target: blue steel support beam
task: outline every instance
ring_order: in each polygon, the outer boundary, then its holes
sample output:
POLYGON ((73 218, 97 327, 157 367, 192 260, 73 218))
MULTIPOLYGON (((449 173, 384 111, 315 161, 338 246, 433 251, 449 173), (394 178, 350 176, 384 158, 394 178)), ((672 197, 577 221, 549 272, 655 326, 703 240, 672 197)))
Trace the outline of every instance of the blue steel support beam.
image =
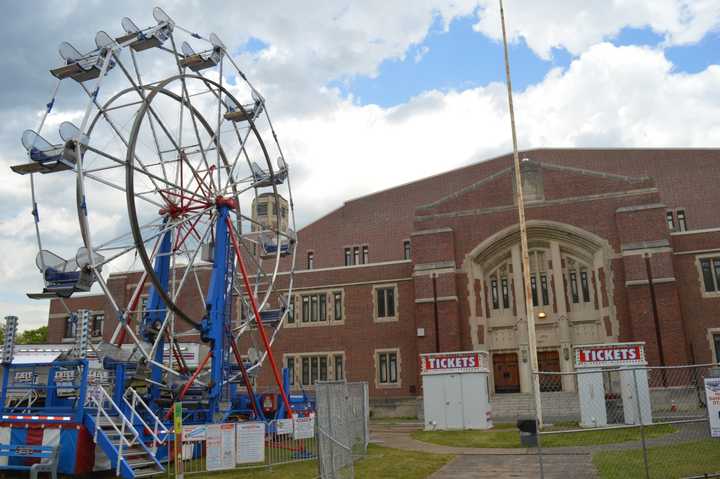
MULTIPOLYGON (((148 312, 143 312, 143 318, 142 333, 144 339, 151 342, 155 341, 155 335, 164 320, 166 312, 166 306, 155 286, 151 286, 147 307, 148 312)), ((166 292, 168 289, 170 270, 170 254, 172 243, 172 236, 170 230, 163 235, 155 261, 154 270, 160 281, 162 287, 166 292)), ((161 337, 153 359, 159 364, 163 364, 165 341, 161 337)), ((151 365, 151 379, 156 383, 162 383, 162 378, 163 370, 155 365, 151 365)), ((150 388, 150 396, 153 401, 157 400, 160 395, 160 391, 159 387, 153 384, 150 388)), ((162 223, 163 228, 167 225, 167 220, 162 223)))
POLYGON ((209 343, 212 351, 209 407, 211 416, 219 411, 219 402, 221 398, 226 364, 226 307, 232 286, 232 281, 227 281, 229 246, 226 220, 229 210, 227 205, 220 205, 217 212, 212 276, 206 302, 207 316, 203 323, 203 340, 209 343))

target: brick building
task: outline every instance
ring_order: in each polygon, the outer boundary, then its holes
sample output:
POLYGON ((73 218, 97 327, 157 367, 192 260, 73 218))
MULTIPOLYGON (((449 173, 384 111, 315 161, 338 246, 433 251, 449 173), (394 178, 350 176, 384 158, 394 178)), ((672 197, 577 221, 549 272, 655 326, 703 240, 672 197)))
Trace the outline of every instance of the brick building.
MULTIPOLYGON (((514 203, 512 157, 507 155, 352 200, 300 230, 293 296, 294 311, 277 340, 275 353, 293 372, 294 387, 311 384, 316 379, 368 380, 373 400, 410 398, 421 394, 417 354, 431 352, 478 349, 490 352, 493 370, 491 390, 498 393, 530 391, 530 380, 516 209, 514 203)), ((521 153, 526 197, 533 300, 544 318, 537 320, 540 369, 572 371, 572 347, 578 344, 624 341, 645 341, 650 364, 706 363, 720 358, 720 149, 537 149, 521 153)), ((115 327, 113 315, 101 296, 74 297, 68 303, 72 309, 87 308, 97 312, 96 334, 108 336, 115 327)), ((51 343, 70 336, 61 304, 52 302, 48 329, 51 343)), ((116 292, 130 291, 138 273, 112 275, 108 284, 116 292)), ((181 301, 202 315, 197 297, 186 297, 181 301)), ((282 288, 287 275, 279 275, 282 288)), ((571 381, 561 387, 572 389, 571 381)))

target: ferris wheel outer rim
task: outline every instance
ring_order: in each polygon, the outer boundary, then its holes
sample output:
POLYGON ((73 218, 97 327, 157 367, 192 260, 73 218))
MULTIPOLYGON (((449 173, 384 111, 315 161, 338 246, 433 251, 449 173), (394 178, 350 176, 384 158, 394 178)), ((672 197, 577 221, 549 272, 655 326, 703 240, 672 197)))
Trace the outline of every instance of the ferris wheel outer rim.
MULTIPOLYGON (((139 229, 134 199, 134 179, 133 174, 134 156, 139 129, 148 111, 150 105, 157 94, 161 93, 191 108, 198 118, 209 131, 212 136, 213 132, 204 116, 198 112, 194 106, 176 94, 165 89, 169 83, 182 79, 197 79, 207 84, 211 84, 218 88, 220 94, 225 93, 234 102, 242 107, 232 94, 223 86, 212 80, 198 75, 179 74, 168 78, 153 86, 145 87, 151 90, 137 112, 128 140, 126 159, 126 203, 131 230, 136 249, 151 282, 167 307, 181 319, 199 330, 201 325, 192 319, 172 300, 163 288, 145 249, 139 229)), ((265 143, 251 119, 249 125, 260 145, 271 174, 273 174, 272 165, 265 143)), ((268 287, 262 302, 264 304, 271 292, 277 277, 280 255, 279 247, 276 255, 272 281, 268 287)), ((227 166, 227 160, 221 146, 215 143, 227 166)), ((277 187, 273 185, 273 194, 278 196, 277 187)))

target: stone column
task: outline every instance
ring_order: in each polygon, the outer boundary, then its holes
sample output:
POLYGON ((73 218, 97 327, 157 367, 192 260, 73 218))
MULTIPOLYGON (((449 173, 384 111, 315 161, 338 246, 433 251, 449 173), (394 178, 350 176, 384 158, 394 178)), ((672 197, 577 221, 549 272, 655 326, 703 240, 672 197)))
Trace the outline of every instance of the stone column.
MULTIPOLYGON (((557 311, 560 348, 560 368, 562 372, 572 372, 574 367, 573 363, 570 325, 565 300, 565 294, 562 267, 562 261, 559 244, 556 240, 550 243, 552 266, 552 275, 555 288, 555 301, 557 305, 557 311)), ((561 378, 563 391, 574 391, 576 386, 571 375, 563 375, 561 378)))
POLYGON ((531 374, 529 358, 529 345, 527 331, 527 325, 525 307, 525 299, 523 287, 523 279, 521 265, 521 255, 520 246, 516 244, 511 249, 511 254, 513 270, 513 280, 514 286, 513 291, 517 312, 517 316, 518 320, 516 328, 516 334, 518 349, 519 376, 521 392, 529 394, 532 390, 531 374))

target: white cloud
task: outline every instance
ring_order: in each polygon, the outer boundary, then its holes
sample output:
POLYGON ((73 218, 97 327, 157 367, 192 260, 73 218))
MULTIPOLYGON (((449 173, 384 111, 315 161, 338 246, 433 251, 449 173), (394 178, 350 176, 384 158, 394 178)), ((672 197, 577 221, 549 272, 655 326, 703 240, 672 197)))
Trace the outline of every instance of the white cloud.
MULTIPOLYGON (((625 27, 643 28, 648 27, 665 38, 665 45, 681 45, 697 42, 708 32, 717 29, 720 24, 720 3, 715 0, 625 0, 610 1, 604 0, 544 0, 505 0, 505 14, 509 37, 516 40, 521 36, 536 54, 546 59, 550 57, 552 48, 565 48, 573 54, 580 54, 591 46, 617 34, 625 27)), ((499 4, 496 0, 483 0, 483 10, 474 29, 492 38, 501 39, 499 4)))
MULTIPOLYGON (((358 106, 349 101, 339 102, 334 113, 321 117, 280 122, 278 126, 295 160, 306 168, 310 165, 310 173, 294 184, 298 208, 305 218, 313 218, 338 206, 347 199, 447 170, 474 161, 509 151, 511 146, 505 86, 498 83, 460 92, 427 92, 398 107, 384 109, 374 105, 358 106)), ((520 148, 556 146, 635 147, 672 146, 695 147, 718 145, 720 130, 715 119, 720 103, 715 93, 720 87, 720 65, 692 75, 674 72, 671 64, 659 50, 636 47, 618 47, 605 43, 592 46, 565 70, 552 70, 542 82, 515 95, 520 148)))

